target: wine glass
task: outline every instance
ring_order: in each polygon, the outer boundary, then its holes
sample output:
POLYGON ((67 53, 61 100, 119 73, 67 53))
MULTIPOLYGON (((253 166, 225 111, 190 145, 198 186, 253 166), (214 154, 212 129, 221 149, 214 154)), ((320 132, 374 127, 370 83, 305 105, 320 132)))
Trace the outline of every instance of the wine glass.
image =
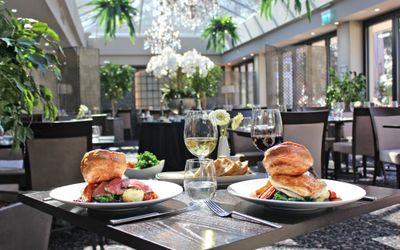
POLYGON ((214 161, 211 159, 206 159, 202 160, 196 159, 190 159, 186 161, 184 176, 184 187, 186 192, 190 199, 194 202, 200 202, 214 197, 217 187, 217 182, 215 169, 214 165, 214 161))
POLYGON ((207 156, 214 150, 217 144, 217 137, 218 133, 217 129, 216 122, 211 120, 209 116, 209 112, 200 110, 201 111, 192 111, 188 112, 185 118, 184 133, 184 141, 187 148, 192 154, 199 158, 199 160, 203 160, 207 156))
POLYGON ((283 142, 282 134, 283 128, 282 121, 280 113, 278 109, 262 109, 258 108, 252 110, 252 119, 251 136, 253 143, 257 149, 261 151, 265 151, 269 148, 275 145, 279 144, 283 142))

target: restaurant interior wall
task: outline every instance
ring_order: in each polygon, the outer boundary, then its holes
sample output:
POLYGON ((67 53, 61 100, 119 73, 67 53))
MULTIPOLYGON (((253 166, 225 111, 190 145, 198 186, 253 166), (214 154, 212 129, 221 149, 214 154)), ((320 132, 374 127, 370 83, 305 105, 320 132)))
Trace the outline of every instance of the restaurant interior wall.
POLYGON ((399 29, 400 15, 400 8, 391 12, 382 15, 378 17, 367 20, 364 23, 364 48, 365 58, 364 67, 368 83, 368 99, 378 105, 386 106, 391 105, 393 101, 399 100, 399 74, 400 70, 398 68, 400 58, 399 53, 400 33, 399 29))
POLYGON ((234 106, 244 106, 254 104, 259 104, 258 97, 258 90, 256 82, 256 75, 254 62, 254 58, 251 58, 232 67, 232 74, 233 84, 239 91, 235 93, 234 97, 235 103, 234 101, 234 106))

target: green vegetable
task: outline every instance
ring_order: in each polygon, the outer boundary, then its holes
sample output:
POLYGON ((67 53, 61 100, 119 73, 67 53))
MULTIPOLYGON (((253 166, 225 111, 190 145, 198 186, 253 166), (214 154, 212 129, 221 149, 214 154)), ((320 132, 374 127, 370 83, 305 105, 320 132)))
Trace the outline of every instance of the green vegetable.
POLYGON ((289 197, 285 194, 282 192, 278 191, 274 194, 274 198, 272 199, 277 200, 279 200, 288 201, 289 197))
POLYGON ((304 197, 304 199, 301 199, 287 196, 286 194, 280 191, 277 191, 274 195, 274 200, 293 201, 315 201, 309 197, 304 197))
POLYGON ((136 168, 141 169, 148 168, 156 165, 160 162, 159 161, 156 156, 152 153, 148 151, 146 151, 141 154, 138 154, 137 159, 136 168))
POLYGON ((94 197, 94 200, 98 202, 105 203, 112 202, 114 199, 114 195, 110 194, 106 194, 108 195, 99 195, 94 197))

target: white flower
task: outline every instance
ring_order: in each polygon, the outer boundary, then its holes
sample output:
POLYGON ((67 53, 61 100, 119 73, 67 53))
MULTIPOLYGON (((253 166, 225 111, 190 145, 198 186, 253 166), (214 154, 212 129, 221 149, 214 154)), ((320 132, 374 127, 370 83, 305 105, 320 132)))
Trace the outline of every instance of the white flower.
POLYGON ((220 109, 218 109, 216 110, 211 112, 209 116, 210 116, 210 119, 215 121, 217 126, 227 126, 230 121, 230 116, 228 112, 224 110, 220 109))

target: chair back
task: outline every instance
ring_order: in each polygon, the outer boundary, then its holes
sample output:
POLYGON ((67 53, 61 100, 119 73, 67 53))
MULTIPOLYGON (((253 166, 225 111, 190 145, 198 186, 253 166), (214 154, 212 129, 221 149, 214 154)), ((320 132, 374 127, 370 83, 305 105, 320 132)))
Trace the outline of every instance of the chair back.
POLYGON ((352 132, 353 136, 352 147, 353 147, 352 152, 355 152, 355 154, 369 156, 373 157, 375 155, 374 144, 374 135, 372 125, 370 109, 368 108, 355 108, 353 115, 353 121, 352 132))
POLYGON ((383 125, 396 125, 400 124, 400 108, 378 107, 371 107, 370 110, 372 118, 373 129, 374 133, 375 145, 375 152, 377 153, 381 150, 392 149, 396 149, 400 148, 400 129, 384 128, 383 125))
POLYGON ((314 159, 314 166, 313 166, 317 173, 321 176, 322 172, 322 167, 324 163, 325 137, 326 130, 329 111, 327 110, 323 111, 297 112, 281 112, 283 127, 283 141, 292 141, 303 145, 307 147, 314 159))
POLYGON ((87 120, 70 121, 47 123, 32 123, 31 128, 34 133, 34 138, 27 141, 25 158, 24 162, 27 175, 28 188, 35 190, 46 190, 58 186, 82 182, 83 180, 80 170, 80 162, 85 152, 92 150, 92 119, 85 119, 87 120))

